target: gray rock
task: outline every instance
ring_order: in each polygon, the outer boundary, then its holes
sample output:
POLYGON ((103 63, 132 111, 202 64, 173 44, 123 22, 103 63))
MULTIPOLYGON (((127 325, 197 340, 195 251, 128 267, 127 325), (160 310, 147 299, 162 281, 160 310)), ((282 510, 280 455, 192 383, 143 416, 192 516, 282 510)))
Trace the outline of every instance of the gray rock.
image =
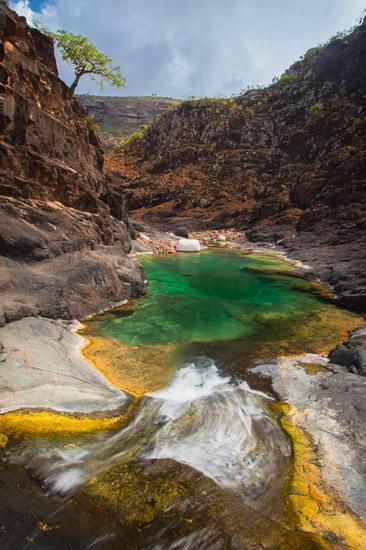
POLYGON ((317 356, 309 355, 291 359, 283 359, 273 363, 256 367, 255 372, 264 376, 271 377, 274 391, 292 407, 291 422, 310 434, 316 446, 322 476, 329 488, 361 518, 366 520, 366 435, 365 431, 366 419, 366 378, 349 373, 340 365, 330 364, 331 371, 309 372, 303 367, 307 362, 311 364, 317 363, 321 366, 327 366, 327 359, 317 356))
POLYGON ((335 363, 346 368, 350 372, 357 373, 363 376, 366 376, 366 329, 360 329, 351 333, 349 340, 338 345, 335 349, 331 351, 328 357, 331 363, 335 363))
POLYGON ((118 411, 129 403, 129 397, 109 382, 83 358, 79 348, 84 344, 83 338, 74 332, 76 324, 40 318, 24 318, 0 328, 0 337, 3 347, 2 357, 4 361, 0 363, 0 389, 1 395, 0 414, 19 409, 51 409, 59 412, 76 413, 90 413, 103 412, 108 414, 118 411))

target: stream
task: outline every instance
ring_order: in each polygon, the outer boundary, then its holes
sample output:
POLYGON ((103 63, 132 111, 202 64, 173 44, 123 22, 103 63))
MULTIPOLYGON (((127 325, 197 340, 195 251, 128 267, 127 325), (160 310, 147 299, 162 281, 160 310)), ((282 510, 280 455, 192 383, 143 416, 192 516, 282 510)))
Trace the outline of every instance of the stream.
POLYGON ((276 256, 214 249, 196 254, 140 258, 150 283, 147 295, 87 322, 81 333, 89 341, 83 353, 106 378, 125 392, 129 399, 114 427, 78 434, 57 432, 34 436, 26 434, 9 439, 3 469, 7 476, 20 476, 20 490, 9 510, 22 517, 25 499, 42 521, 23 537, 15 538, 13 548, 202 549, 240 548, 307 549, 324 547, 321 537, 298 529, 295 511, 291 509, 287 496, 292 464, 292 442, 278 421, 282 410, 268 380, 252 373, 251 368, 278 357, 326 352, 359 324, 359 316, 333 305, 321 285, 293 275, 293 266, 276 256))

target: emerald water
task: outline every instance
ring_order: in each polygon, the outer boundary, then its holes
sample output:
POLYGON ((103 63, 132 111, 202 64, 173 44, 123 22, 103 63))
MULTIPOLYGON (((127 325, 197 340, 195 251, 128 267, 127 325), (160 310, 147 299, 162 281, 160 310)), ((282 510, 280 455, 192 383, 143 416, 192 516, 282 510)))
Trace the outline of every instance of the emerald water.
MULTIPOLYGON (((128 405, 115 428, 88 434, 52 434, 25 438, 7 449, 8 464, 25 468, 42 486, 54 512, 42 516, 59 526, 49 535, 53 548, 63 548, 63 537, 83 538, 85 548, 141 548, 152 549, 239 548, 300 549, 323 548, 312 535, 298 530, 295 514, 289 509, 286 490, 291 463, 291 443, 279 426, 270 383, 251 373, 250 366, 282 356, 324 352, 345 336, 347 331, 359 324, 359 317, 330 303, 320 286, 295 276, 289 264, 274 256, 229 251, 223 249, 165 257, 141 257, 149 282, 147 294, 112 312, 100 316, 86 323, 83 333, 90 342, 83 352, 105 376, 128 396, 128 405)), ((43 530, 39 529, 26 547, 37 548, 43 530)))
POLYGON ((182 255, 175 257, 145 258, 143 263, 149 282, 148 297, 138 302, 136 309, 110 314, 96 324, 96 330, 109 337, 116 338, 128 344, 163 344, 183 342, 223 340, 231 340, 250 335, 261 329, 269 319, 274 323, 283 316, 297 318, 300 311, 304 313, 320 309, 322 305, 315 295, 303 293, 304 282, 295 279, 291 280, 281 275, 271 273, 271 270, 279 266, 278 260, 227 253, 210 252, 197 255, 182 255))
POLYGON ((149 280, 149 289, 147 299, 139 301, 136 310, 112 314, 106 318, 106 322, 102 321, 100 327, 103 334, 131 344, 163 344, 183 342, 223 340, 232 340, 256 332, 267 319, 288 315, 296 316, 296 311, 313 309, 317 301, 313 295, 307 295, 299 291, 302 285, 298 280, 291 284, 280 276, 271 274, 264 276, 248 269, 270 269, 276 266, 276 262, 270 259, 247 257, 236 254, 212 252, 199 255, 153 258, 142 261, 149 280))
POLYGON ((238 362, 238 353, 245 354, 248 359, 288 354, 319 351, 332 345, 342 333, 352 315, 336 308, 326 300, 320 289, 303 279, 293 276, 289 264, 277 257, 224 251, 209 251, 199 254, 183 254, 172 257, 144 257, 142 261, 149 283, 147 296, 116 311, 102 316, 88 324, 87 334, 113 340, 127 346, 134 346, 134 354, 146 348, 170 346, 187 358, 202 351, 214 353, 224 359, 231 356, 231 362, 238 362))

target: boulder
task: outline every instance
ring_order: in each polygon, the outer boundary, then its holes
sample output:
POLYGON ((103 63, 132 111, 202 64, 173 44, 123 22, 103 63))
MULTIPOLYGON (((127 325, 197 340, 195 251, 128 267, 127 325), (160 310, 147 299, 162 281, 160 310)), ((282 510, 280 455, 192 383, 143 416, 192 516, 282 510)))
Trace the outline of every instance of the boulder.
POLYGON ((177 247, 177 251, 180 252, 199 252, 201 251, 201 247, 200 242, 196 239, 189 239, 183 238, 179 240, 177 247))
POLYGON ((187 238, 185 239, 189 238, 189 234, 186 228, 182 227, 179 227, 174 230, 174 235, 179 236, 177 237, 187 238))
POLYGON ((331 363, 335 363, 344 367, 350 372, 354 372, 366 377, 366 328, 361 328, 351 333, 349 340, 338 345, 335 349, 331 351, 328 357, 331 363))

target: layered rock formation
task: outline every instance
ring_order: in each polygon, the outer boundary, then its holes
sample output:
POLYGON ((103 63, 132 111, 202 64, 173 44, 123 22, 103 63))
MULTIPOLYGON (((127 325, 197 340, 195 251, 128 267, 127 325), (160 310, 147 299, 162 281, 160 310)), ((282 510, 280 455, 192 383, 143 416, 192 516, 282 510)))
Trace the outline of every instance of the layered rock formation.
POLYGON ((97 136, 89 127, 85 111, 71 95, 69 89, 58 76, 52 40, 35 29, 29 27, 24 18, 19 17, 2 3, 0 7, 0 294, 0 322, 9 321, 28 315, 42 315, 50 317, 79 318, 112 305, 144 290, 143 274, 140 269, 127 255, 131 247, 130 229, 120 186, 112 176, 106 177, 103 172, 103 155, 97 136))
POLYGON ((88 111, 99 127, 104 137, 107 135, 119 138, 127 136, 138 130, 143 125, 152 123, 155 117, 178 105, 181 101, 172 98, 152 96, 130 97, 112 97, 85 95, 78 95, 78 100, 88 111))
POLYGON ((125 175, 124 185, 128 193, 131 207, 140 218, 163 227, 211 228, 220 227, 234 227, 245 229, 250 240, 276 243, 281 242, 291 254, 317 266, 319 276, 333 285, 343 304, 362 309, 366 308, 366 263, 365 259, 366 211, 366 21, 362 22, 350 35, 334 38, 325 46, 310 50, 273 85, 268 88, 250 91, 235 99, 190 101, 167 113, 145 131, 144 138, 135 140, 112 158, 109 164, 112 170, 121 169, 125 175))

